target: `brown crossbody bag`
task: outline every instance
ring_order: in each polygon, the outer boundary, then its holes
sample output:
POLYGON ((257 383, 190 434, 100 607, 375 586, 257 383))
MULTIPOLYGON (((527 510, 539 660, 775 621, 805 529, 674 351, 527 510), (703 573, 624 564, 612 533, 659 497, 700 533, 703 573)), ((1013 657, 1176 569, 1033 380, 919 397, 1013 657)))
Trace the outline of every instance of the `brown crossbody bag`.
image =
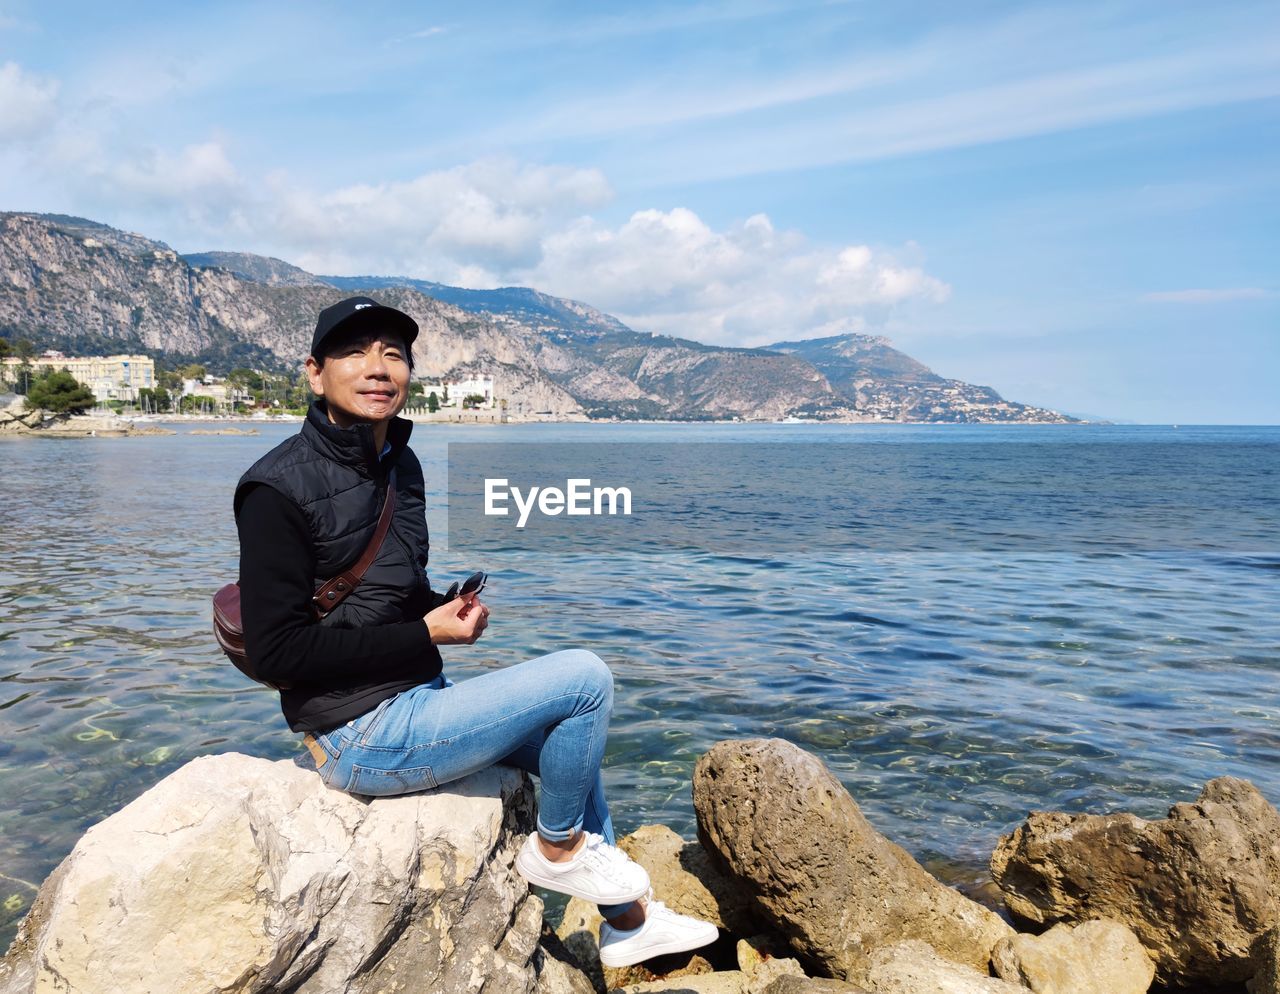
MULTIPOLYGON (((389 531, 395 507, 395 481, 393 472, 388 483, 385 501, 374 534, 359 560, 349 569, 324 583, 313 595, 312 602, 317 619, 322 619, 339 606, 361 582, 368 569, 372 564, 389 531)), ((214 631, 218 644, 240 671, 252 679, 278 690, 288 690, 293 685, 272 683, 260 677, 245 652, 241 610, 241 593, 238 581, 223 586, 213 596, 213 619, 214 631)))

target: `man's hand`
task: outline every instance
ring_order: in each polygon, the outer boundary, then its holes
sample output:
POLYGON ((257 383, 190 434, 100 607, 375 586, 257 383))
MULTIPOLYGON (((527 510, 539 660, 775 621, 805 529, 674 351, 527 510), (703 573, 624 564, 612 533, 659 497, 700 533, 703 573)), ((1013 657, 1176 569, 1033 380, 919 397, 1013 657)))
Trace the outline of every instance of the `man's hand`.
POLYGON ((423 619, 428 628, 432 642, 437 645, 460 644, 472 644, 479 639, 488 624, 489 610, 474 593, 455 598, 429 612, 423 619))

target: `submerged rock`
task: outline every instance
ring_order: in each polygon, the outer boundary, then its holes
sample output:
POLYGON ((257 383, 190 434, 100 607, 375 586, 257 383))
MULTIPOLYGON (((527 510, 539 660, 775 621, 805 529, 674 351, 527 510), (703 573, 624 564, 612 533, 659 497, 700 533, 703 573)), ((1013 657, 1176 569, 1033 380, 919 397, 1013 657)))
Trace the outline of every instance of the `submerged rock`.
POLYGON ((1225 777, 1208 782, 1196 802, 1173 805, 1166 820, 1147 821, 1130 814, 1097 815, 1035 812, 1019 829, 1002 838, 992 858, 992 871, 1013 913, 1036 923, 1079 922, 1100 918, 1116 920, 1131 928, 1156 963, 1156 979, 1163 984, 1183 985, 1240 983, 1254 974, 1252 949, 1261 936, 1280 921, 1280 815, 1248 781, 1225 777))
POLYGON ((797 954, 819 972, 865 985, 872 951, 909 939, 922 939, 948 959, 986 972, 994 943, 1013 932, 998 916, 936 881, 908 854, 871 827, 848 792, 820 761, 796 746, 776 738, 719 742, 697 762, 692 789, 701 839, 751 891, 770 927, 786 937, 797 954))
POLYGON ((538 946, 543 907, 512 867, 522 836, 533 824, 533 792, 527 776, 510 768, 492 768, 432 792, 368 800, 326 788, 312 770, 232 753, 195 759, 86 833, 44 884, 0 968, 0 990, 5 994, 54 989, 72 994, 118 990, 133 994, 235 991, 357 992, 473 989, 481 977, 502 991, 531 992, 539 988, 539 967, 570 975, 547 963, 538 946))

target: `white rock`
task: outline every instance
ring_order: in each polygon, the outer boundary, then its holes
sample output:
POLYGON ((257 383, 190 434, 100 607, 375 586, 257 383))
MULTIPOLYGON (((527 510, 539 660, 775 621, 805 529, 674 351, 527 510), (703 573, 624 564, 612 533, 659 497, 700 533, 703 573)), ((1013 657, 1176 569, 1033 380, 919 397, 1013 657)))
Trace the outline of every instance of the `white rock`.
POLYGON ((541 926, 541 903, 512 869, 522 835, 532 824, 532 787, 522 772, 495 767, 432 792, 369 801, 326 788, 312 770, 233 753, 196 759, 90 830, 44 884, 0 969, 0 993, 15 994, 38 990, 172 994, 288 990, 300 992, 465 991, 485 979, 495 991, 530 992, 537 983, 534 957, 541 926))

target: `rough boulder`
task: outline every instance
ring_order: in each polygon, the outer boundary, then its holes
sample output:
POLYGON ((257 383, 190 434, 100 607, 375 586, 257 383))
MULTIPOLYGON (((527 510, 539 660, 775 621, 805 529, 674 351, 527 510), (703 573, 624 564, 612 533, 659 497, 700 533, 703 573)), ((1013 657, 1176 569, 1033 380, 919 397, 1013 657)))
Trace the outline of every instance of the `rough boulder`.
POLYGON ((1153 980, 1154 965, 1132 931, 1119 923, 1099 920, 1076 925, 1058 924, 1040 936, 1021 934, 1001 941, 993 952, 993 967, 1000 978, 1029 987, 1035 994, 1146 994, 1153 980))
POLYGON ((492 768, 432 792, 370 800, 327 789, 312 770, 232 753, 195 759, 89 831, 43 885, 0 969, 0 993, 56 989, 71 994, 112 990, 164 994, 277 991, 354 992, 473 989, 480 978, 506 992, 549 990, 539 973, 547 964, 565 990, 566 968, 550 963, 538 945, 543 907, 512 867, 523 834, 532 826, 533 794, 528 778, 513 769, 492 768))
POLYGON ((721 741, 698 761, 692 786, 700 839, 752 893, 768 924, 789 941, 796 954, 819 972, 866 986, 872 951, 911 939, 922 939, 946 959, 986 973, 993 946, 1013 931, 996 915, 935 880, 909 854, 873 829, 843 786, 820 761, 793 744, 775 739, 721 741))
POLYGON ((1210 781, 1195 802, 1173 805, 1166 820, 1147 821, 1130 814, 1096 815, 1037 812, 999 844, 992 858, 992 871, 1010 909, 1021 917, 1040 924, 1110 918, 1131 928, 1156 964, 1156 980, 1165 984, 1189 986, 1243 982, 1254 974, 1253 947, 1269 929, 1280 923, 1280 815, 1248 781, 1225 777, 1210 781))

